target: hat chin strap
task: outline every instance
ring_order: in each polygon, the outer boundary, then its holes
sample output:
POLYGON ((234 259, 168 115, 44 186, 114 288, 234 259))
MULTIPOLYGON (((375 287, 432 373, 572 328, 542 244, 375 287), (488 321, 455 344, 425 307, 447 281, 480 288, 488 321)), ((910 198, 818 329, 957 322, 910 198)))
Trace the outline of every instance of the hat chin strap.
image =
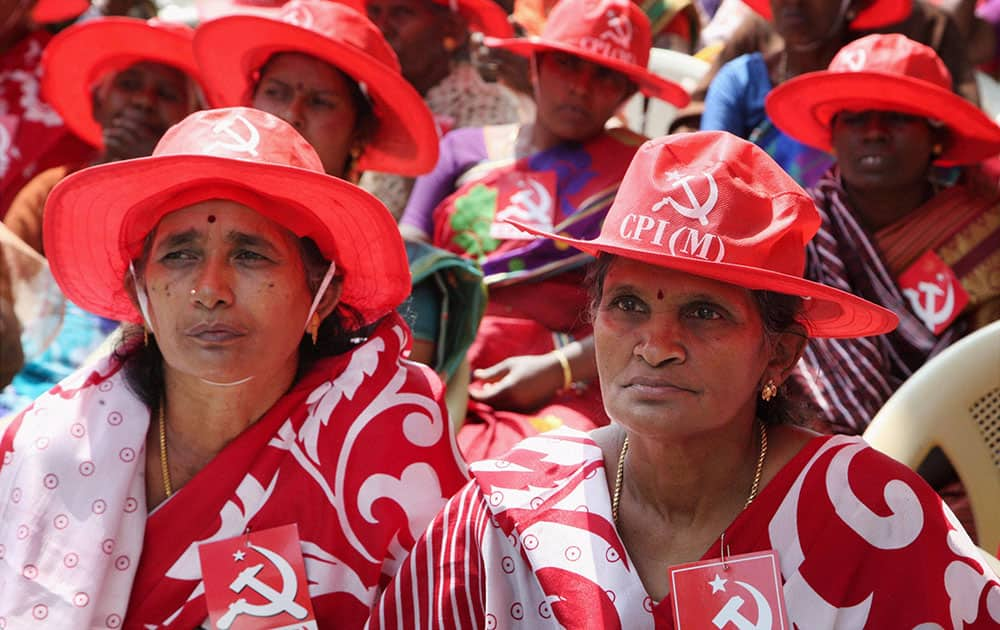
POLYGON ((308 329, 310 321, 313 315, 317 310, 321 300, 333 279, 336 271, 336 263, 332 261, 315 295, 305 321, 303 328, 304 334, 308 329))

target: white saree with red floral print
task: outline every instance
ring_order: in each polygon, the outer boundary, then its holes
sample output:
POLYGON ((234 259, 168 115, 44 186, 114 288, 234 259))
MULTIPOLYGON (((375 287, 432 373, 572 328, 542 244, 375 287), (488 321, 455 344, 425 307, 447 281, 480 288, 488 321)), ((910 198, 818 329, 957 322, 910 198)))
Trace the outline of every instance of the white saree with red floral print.
MULTIPOLYGON (((416 544, 369 620, 369 628, 589 628, 637 630, 674 627, 671 597, 655 603, 647 595, 612 521, 608 488, 601 450, 587 435, 566 428, 527 439, 503 457, 472 464, 473 480, 451 500, 416 544)), ((857 437, 815 437, 778 474, 724 532, 731 555, 774 549, 777 553, 789 621, 800 629, 920 628, 996 628, 1000 622, 1000 584, 937 495, 912 471, 872 449, 857 437)), ((763 616, 749 597, 739 610, 749 629, 763 616)), ((720 592, 716 603, 721 611, 733 594, 720 592)), ((719 558, 718 540, 703 558, 719 558)))
POLYGON ((193 628, 207 619, 198 545, 293 523, 298 531, 312 605, 320 627, 357 628, 363 626, 379 594, 428 523, 467 478, 443 405, 440 381, 427 369, 402 359, 409 329, 393 314, 365 342, 348 353, 321 360, 257 422, 238 436, 186 485, 148 515, 145 498, 145 447, 151 411, 127 389, 120 366, 110 358, 67 379, 18 416, 0 439, 0 628, 193 628))

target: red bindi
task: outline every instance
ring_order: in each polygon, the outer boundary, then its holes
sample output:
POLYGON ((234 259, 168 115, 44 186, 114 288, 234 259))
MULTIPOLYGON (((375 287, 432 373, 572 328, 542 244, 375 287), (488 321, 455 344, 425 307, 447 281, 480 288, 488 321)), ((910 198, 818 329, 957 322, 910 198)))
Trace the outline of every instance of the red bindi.
POLYGON ((207 217, 207 221, 210 223, 214 223, 216 220, 216 216, 214 215, 210 215, 207 217))
POLYGON ((664 296, 663 292, 662 290, 658 290, 657 293, 657 299, 659 300, 663 300, 664 296))

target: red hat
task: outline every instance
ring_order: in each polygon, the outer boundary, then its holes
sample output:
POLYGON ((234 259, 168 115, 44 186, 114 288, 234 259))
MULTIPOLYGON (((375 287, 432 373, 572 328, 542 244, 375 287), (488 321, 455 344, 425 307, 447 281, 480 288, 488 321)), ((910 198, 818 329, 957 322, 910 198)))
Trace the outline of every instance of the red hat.
POLYGON ((873 34, 849 43, 835 56, 827 70, 808 73, 789 80, 772 90, 765 101, 768 117, 786 134, 808 145, 831 152, 831 125, 834 114, 846 110, 855 111, 876 110, 901 112, 943 122, 951 136, 935 163, 945 165, 974 163, 1000 153, 1000 127, 977 107, 953 92, 951 75, 933 49, 898 34, 873 34))
POLYGON ((358 168, 414 176, 430 171, 437 162, 439 139, 433 115, 419 94, 402 75, 397 57, 378 29, 367 17, 345 5, 322 0, 291 0, 273 17, 237 15, 217 19, 202 25, 195 35, 194 50, 204 72, 211 103, 216 106, 230 106, 250 103, 257 72, 273 54, 284 52, 302 52, 329 63, 361 84, 371 102, 378 124, 358 162, 358 168))
POLYGON ((410 275, 406 255, 395 220, 380 201, 354 184, 326 175, 316 151, 287 123, 275 116, 248 107, 198 111, 169 129, 150 157, 119 161, 81 170, 60 181, 48 196, 44 214, 43 239, 52 272, 66 296, 83 309, 108 318, 139 323, 143 320, 125 292, 124 281, 130 263, 141 255, 144 240, 166 214, 207 199, 233 199, 251 207, 301 237, 311 237, 326 258, 336 262, 339 275, 343 275, 342 302, 357 309, 369 324, 396 308, 410 292, 410 275))
POLYGON ((90 4, 89 0, 38 0, 33 9, 31 14, 33 21, 39 24, 61 22, 75 18, 89 8, 90 4))
MULTIPOLYGON (((858 11, 856 17, 848 24, 849 30, 869 30, 901 22, 909 16, 912 10, 913 0, 872 0, 870 5, 858 11)), ((773 17, 769 0, 743 0, 746 4, 767 20, 773 20, 773 17)), ((843 0, 826 0, 831 3, 843 0)))
POLYGON ((161 63, 179 69, 194 80, 198 81, 198 69, 192 50, 194 30, 182 24, 125 17, 106 17, 75 24, 55 35, 43 52, 43 68, 42 89, 45 98, 58 112, 68 127, 83 140, 96 147, 103 145, 102 128, 94 118, 91 94, 95 86, 108 74, 121 71, 139 62, 161 63))
POLYGON ((644 94, 663 100, 680 108, 690 103, 690 95, 680 85, 647 71, 651 45, 650 22, 640 7, 629 0, 562 0, 552 9, 540 36, 507 39, 485 38, 487 46, 502 48, 526 56, 539 51, 559 51, 568 53, 620 72, 636 83, 644 94))
POLYGON ((806 245, 820 227, 820 217, 811 198, 760 147, 726 132, 708 131, 670 135, 646 142, 634 156, 598 236, 594 241, 572 239, 517 225, 523 229, 575 247, 592 255, 604 252, 752 289, 805 297, 802 324, 813 337, 855 337, 881 334, 893 330, 899 321, 895 313, 853 295, 803 278, 806 245))
MULTIPOLYGON (((200 24, 211 20, 232 15, 254 15, 266 17, 274 17, 288 0, 195 0, 200 24)), ((362 13, 366 12, 363 0, 327 0, 348 6, 362 13)))
POLYGON ((515 35, 513 28, 510 23, 506 12, 493 0, 433 0, 438 4, 444 5, 459 13, 467 23, 469 31, 480 32, 489 37, 507 38, 515 35))

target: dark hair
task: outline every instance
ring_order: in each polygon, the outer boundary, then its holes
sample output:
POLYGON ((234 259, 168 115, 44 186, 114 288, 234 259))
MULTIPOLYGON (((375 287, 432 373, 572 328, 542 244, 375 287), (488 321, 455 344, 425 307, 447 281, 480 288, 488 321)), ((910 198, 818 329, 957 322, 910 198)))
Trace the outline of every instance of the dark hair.
MULTIPOLYGON (((806 336, 802 325, 803 313, 803 298, 796 296, 764 290, 749 290, 758 308, 766 334, 775 335, 788 332, 806 336)), ((768 424, 804 424, 808 407, 801 395, 782 383, 778 395, 767 401, 757 398, 756 416, 768 424)), ((604 290, 604 280, 611 265, 617 256, 601 252, 588 269, 586 281, 590 295, 590 313, 595 313, 599 307, 604 290)))
MULTIPOLYGON (((261 81, 269 66, 280 54, 300 54, 308 56, 327 64, 344 79, 348 86, 352 103, 357 114, 355 125, 357 136, 366 145, 373 137, 377 130, 378 121, 371 102, 362 89, 359 83, 339 67, 323 59, 302 51, 292 50, 283 50, 274 53, 254 72, 251 81, 253 88, 251 96, 255 97, 261 81)), ((348 157, 342 173, 346 174, 352 167, 351 160, 354 158, 348 157)))
MULTIPOLYGON (((123 364, 123 372, 127 385, 149 408, 154 409, 159 406, 164 390, 163 357, 154 334, 148 334, 148 343, 143 343, 144 327, 136 324, 123 324, 120 337, 115 346, 114 358, 123 364)), ((295 381, 299 380, 311 367, 319 359, 340 354, 356 346, 366 338, 376 324, 364 326, 364 318, 358 310, 340 301, 332 313, 321 322, 315 347, 310 338, 304 335, 298 347, 298 363, 295 381)), ((309 238, 299 238, 299 245, 310 291, 316 293, 331 262, 324 258, 315 242, 309 238)), ((141 274, 148 260, 154 231, 145 238, 142 254, 135 264, 137 276, 141 274)), ((335 278, 333 282, 342 282, 342 278, 335 278)))

